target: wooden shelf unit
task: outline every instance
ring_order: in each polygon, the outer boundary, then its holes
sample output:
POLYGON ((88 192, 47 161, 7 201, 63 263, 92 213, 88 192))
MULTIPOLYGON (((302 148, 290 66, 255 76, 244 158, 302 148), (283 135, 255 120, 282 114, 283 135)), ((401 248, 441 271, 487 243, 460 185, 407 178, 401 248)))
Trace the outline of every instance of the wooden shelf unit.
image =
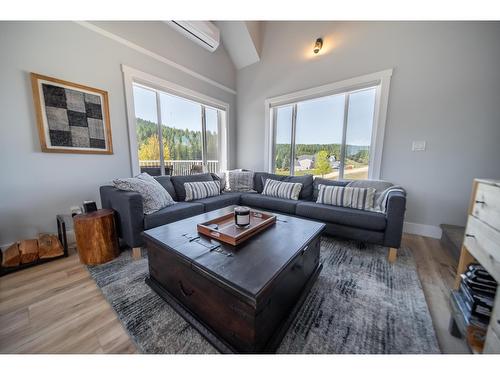
MULTIPOLYGON (((500 285, 500 180, 474 179, 473 187, 468 212, 468 219, 461 251, 454 288, 457 292, 460 286, 461 279, 460 275, 465 272, 469 263, 480 263, 500 285)), ((482 353, 495 354, 500 354, 500 294, 497 290, 494 306, 487 333, 485 344, 482 353)), ((481 353, 481 349, 473 346, 470 350, 474 353, 481 353)), ((459 320, 452 315, 452 319, 459 320)))

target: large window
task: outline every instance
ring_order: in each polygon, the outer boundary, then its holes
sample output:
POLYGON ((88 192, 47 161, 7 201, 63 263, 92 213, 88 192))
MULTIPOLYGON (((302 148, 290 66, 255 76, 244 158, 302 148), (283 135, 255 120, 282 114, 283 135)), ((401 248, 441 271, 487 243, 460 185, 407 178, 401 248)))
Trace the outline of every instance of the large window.
POLYGON ((276 107, 275 118, 274 171, 279 174, 285 174, 300 175, 309 174, 331 179, 367 179, 369 175, 369 163, 376 92, 376 88, 366 88, 361 90, 316 98, 276 107))
POLYGON ((224 109, 214 107, 141 84, 133 83, 133 91, 137 144, 137 153, 140 171, 155 175, 183 175, 204 172, 217 172, 221 167, 221 126, 226 114, 224 109))
POLYGON ((309 174, 330 179, 380 179, 381 159, 390 83, 392 69, 387 70, 272 98, 266 100, 267 115, 266 122, 268 129, 266 137, 268 170, 283 175, 300 175, 309 174))

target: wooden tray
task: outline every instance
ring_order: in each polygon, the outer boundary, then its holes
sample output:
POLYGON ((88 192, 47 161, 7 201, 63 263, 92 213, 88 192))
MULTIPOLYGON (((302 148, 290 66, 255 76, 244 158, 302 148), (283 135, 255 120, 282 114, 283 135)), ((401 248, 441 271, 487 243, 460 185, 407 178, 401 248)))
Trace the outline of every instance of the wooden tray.
POLYGON ((238 245, 262 231, 276 222, 276 216, 257 211, 251 210, 250 213, 250 222, 249 226, 241 228, 235 225, 234 213, 230 213, 203 223, 197 225, 197 231, 202 234, 217 240, 234 246, 238 245))

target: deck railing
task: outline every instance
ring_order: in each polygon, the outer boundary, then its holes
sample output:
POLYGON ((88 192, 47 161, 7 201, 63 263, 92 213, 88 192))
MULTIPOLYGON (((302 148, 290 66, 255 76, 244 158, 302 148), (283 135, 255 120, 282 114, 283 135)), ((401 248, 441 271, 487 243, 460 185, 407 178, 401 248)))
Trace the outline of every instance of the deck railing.
MULTIPOLYGON (((165 169, 165 173, 172 175, 187 175, 191 174, 199 169, 202 170, 203 164, 203 160, 164 160, 165 169)), ((160 175, 160 160, 140 160, 139 163, 142 172, 146 172, 152 175, 160 175)), ((207 160, 207 172, 214 173, 218 171, 219 167, 219 162, 216 160, 207 160)))

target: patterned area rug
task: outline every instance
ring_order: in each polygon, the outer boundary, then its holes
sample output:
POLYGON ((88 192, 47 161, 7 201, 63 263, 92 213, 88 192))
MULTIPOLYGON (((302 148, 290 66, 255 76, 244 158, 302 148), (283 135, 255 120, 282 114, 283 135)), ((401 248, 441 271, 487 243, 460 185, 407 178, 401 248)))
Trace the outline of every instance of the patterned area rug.
MULTIPOLYGON (((278 353, 440 353, 432 323, 411 252, 404 248, 399 251, 397 261, 392 265, 387 262, 387 248, 370 245, 361 250, 352 241, 341 241, 323 237, 321 245, 321 259, 323 263, 323 270, 279 347, 278 353)), ((145 284, 144 280, 148 273, 146 252, 143 250, 143 259, 132 261, 130 252, 124 252, 116 259, 104 265, 89 267, 90 273, 117 314, 131 337, 143 353, 216 353, 215 349, 193 328, 145 284)))

